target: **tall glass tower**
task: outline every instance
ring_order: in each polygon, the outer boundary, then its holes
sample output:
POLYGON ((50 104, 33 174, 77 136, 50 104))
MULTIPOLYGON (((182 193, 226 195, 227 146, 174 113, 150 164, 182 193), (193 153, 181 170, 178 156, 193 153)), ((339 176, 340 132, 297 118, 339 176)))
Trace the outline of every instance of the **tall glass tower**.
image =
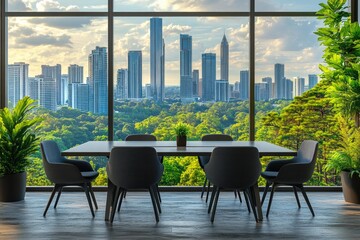
POLYGON ((89 67, 89 83, 88 81, 90 91, 89 96, 89 111, 98 114, 106 115, 108 112, 108 95, 107 88, 108 83, 107 77, 108 79, 107 66, 107 54, 106 47, 100 47, 96 46, 96 49, 92 50, 91 54, 90 54, 88 59, 89 67))
POLYGON ((165 97, 165 85, 164 72, 165 50, 165 46, 162 34, 162 18, 151 18, 150 21, 150 77, 152 96, 154 100, 159 101, 163 101, 165 97))
POLYGON ((215 98, 215 90, 216 70, 216 54, 214 53, 206 53, 202 54, 202 100, 205 101, 213 101, 215 98))
POLYGON ((62 90, 61 85, 61 72, 62 72, 60 63, 54 66, 44 65, 41 66, 42 72, 42 74, 44 78, 52 78, 55 82, 55 91, 56 97, 55 95, 57 105, 63 105, 64 103, 62 96, 63 96, 62 92, 60 91, 62 90))
POLYGON ((190 36, 186 34, 180 34, 180 96, 182 100, 189 99, 193 98, 193 92, 192 71, 192 36, 190 36))
POLYGON ((225 35, 225 33, 221 42, 220 53, 220 73, 221 71, 220 79, 223 80, 229 80, 229 46, 225 35))
POLYGON ((23 98, 24 96, 28 94, 28 72, 29 64, 27 64, 23 62, 16 62, 13 64, 9 64, 8 67, 8 97, 9 103, 13 106, 15 106, 19 100, 23 98))
POLYGON ((140 51, 129 51, 128 54, 128 98, 142 98, 142 52, 140 51))
POLYGON ((274 73, 275 87, 276 93, 275 98, 278 99, 285 99, 286 89, 286 81, 284 71, 284 64, 276 63, 274 67, 274 73))

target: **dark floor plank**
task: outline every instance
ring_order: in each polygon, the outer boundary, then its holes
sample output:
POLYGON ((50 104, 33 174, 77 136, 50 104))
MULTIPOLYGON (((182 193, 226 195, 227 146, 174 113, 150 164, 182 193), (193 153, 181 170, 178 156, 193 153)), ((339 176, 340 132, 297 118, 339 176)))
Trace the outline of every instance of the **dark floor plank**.
MULTIPOLYGON (((0 239, 107 239, 112 238, 135 239, 174 239, 178 238, 199 239, 277 239, 281 238, 302 239, 358 239, 360 232, 360 206, 351 204, 345 203, 341 192, 308 192, 309 197, 314 209, 316 216, 313 218, 304 200, 300 198, 302 208, 298 209, 293 192, 279 192, 275 194, 269 218, 265 217, 263 222, 256 223, 252 214, 248 213, 245 202, 241 204, 232 192, 221 193, 214 223, 210 223, 210 216, 207 212, 207 205, 198 192, 162 192, 162 212, 159 223, 156 223, 149 194, 145 192, 129 192, 124 201, 120 213, 116 213, 113 225, 104 221, 104 214, 106 196, 105 192, 95 192, 100 209, 95 212, 95 218, 91 217, 85 194, 81 192, 63 192, 56 210, 51 205, 45 219, 42 214, 50 193, 46 192, 27 192, 25 201, 14 203, 0 203, 0 239)), ((267 205, 267 200, 263 207, 263 212, 267 205)))

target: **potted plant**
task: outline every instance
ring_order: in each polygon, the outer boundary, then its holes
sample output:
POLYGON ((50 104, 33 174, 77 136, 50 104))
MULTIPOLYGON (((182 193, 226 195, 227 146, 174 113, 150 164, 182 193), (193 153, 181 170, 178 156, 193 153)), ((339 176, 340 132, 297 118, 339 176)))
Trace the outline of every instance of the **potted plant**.
POLYGON ((342 139, 340 143, 341 146, 339 150, 334 152, 333 154, 327 162, 326 166, 326 170, 335 171, 335 173, 340 173, 343 192, 345 201, 348 202, 360 204, 360 137, 360 129, 352 126, 354 122, 344 118, 340 116, 339 118, 340 132, 342 139))
POLYGON ((319 66, 322 72, 321 76, 323 81, 328 84, 327 93, 331 98, 340 115, 339 119, 339 123, 342 139, 341 146, 328 161, 326 166, 328 170, 334 170, 341 173, 341 179, 345 201, 360 203, 360 182, 359 178, 360 162, 360 81, 360 27, 357 22, 353 23, 350 18, 350 14, 347 10, 347 0, 328 0, 327 3, 320 3, 321 8, 317 13, 318 19, 323 20, 324 26, 320 28, 314 33, 318 35, 319 42, 325 47, 323 57, 325 64, 319 66))
POLYGON ((190 131, 190 125, 185 123, 179 122, 174 126, 174 130, 177 137, 176 139, 177 145, 181 147, 186 146, 186 144, 187 136, 190 131))
POLYGON ((41 119, 37 117, 30 118, 30 111, 35 108, 34 101, 28 97, 25 97, 20 100, 12 110, 5 108, 0 110, 0 201, 6 202, 19 201, 24 199, 26 187, 26 168, 30 163, 29 156, 39 150, 39 139, 35 134, 37 129, 35 126, 41 119))

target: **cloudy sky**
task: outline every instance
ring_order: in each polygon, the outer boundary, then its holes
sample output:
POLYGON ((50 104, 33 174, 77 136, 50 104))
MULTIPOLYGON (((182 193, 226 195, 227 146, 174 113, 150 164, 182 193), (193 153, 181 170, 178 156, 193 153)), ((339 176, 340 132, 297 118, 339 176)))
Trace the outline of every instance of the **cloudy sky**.
MULTIPOLYGON (((107 47, 107 19, 99 17, 95 18, 83 17, 60 18, 8 17, 8 63, 23 61, 30 64, 30 77, 41 73, 41 64, 61 64, 63 73, 67 73, 67 67, 71 64, 78 64, 84 66, 84 78, 88 75, 87 59, 90 52, 97 46, 107 47)), ((192 35, 193 41, 193 69, 199 69, 201 78, 201 54, 209 52, 216 53, 217 61, 217 73, 218 79, 220 74, 220 43, 224 34, 226 34, 230 50, 230 83, 238 82, 240 70, 249 70, 249 30, 247 17, 210 17, 163 17, 163 34, 166 46, 166 57, 165 69, 166 85, 179 85, 179 43, 180 33, 192 35)), ((264 17, 256 19, 256 80, 260 81, 262 77, 268 76, 273 77, 274 63, 285 63, 285 76, 289 78, 298 76, 307 78, 308 74, 319 74, 318 65, 321 61, 322 51, 317 42, 317 37, 312 33, 322 24, 313 17, 301 18, 281 17, 264 17)), ((130 17, 118 18, 114 22, 114 51, 115 69, 127 67, 127 51, 132 50, 141 50, 143 55, 143 84, 149 83, 149 54, 150 32, 149 18, 130 17)), ((115 0, 115 10, 122 11, 247 11, 249 6, 247 1, 231 0, 221 2, 216 0, 115 0)), ((106 0, 9 0, 8 11, 107 11, 106 0)), ((318 9, 319 0, 258 0, 257 11, 302 11, 318 9)))

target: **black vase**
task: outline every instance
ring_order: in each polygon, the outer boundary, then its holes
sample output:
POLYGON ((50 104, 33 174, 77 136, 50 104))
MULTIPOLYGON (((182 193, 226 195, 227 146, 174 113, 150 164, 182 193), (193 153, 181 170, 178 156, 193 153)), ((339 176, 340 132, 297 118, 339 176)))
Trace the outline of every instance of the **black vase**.
POLYGON ((24 200, 26 188, 26 172, 22 172, 20 173, 19 173, 7 175, 0 177, 0 202, 12 202, 24 200))
POLYGON ((351 178, 350 173, 351 172, 346 171, 342 171, 340 175, 341 175, 341 178, 343 193, 345 201, 351 203, 360 204, 360 180, 359 175, 355 173, 351 178))
POLYGON ((187 138, 186 136, 177 136, 177 140, 176 143, 177 141, 177 146, 180 147, 184 147, 186 146, 186 142, 187 138))

